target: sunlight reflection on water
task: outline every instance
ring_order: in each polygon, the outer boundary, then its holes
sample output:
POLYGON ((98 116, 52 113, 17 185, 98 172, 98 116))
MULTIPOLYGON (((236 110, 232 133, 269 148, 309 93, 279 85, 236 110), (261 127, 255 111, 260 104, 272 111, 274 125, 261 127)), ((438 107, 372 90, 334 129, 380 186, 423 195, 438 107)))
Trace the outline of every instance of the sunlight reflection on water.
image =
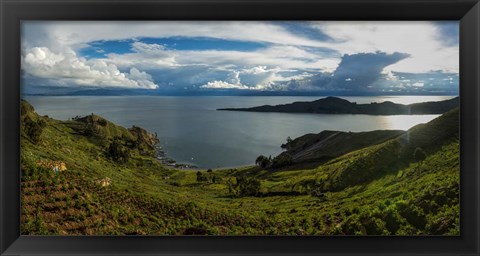
MULTIPOLYGON (((271 113, 218 111, 216 108, 257 106, 267 104, 272 105, 290 103, 296 101, 311 101, 323 97, 218 97, 120 96, 103 97, 87 96, 68 96, 62 97, 34 96, 27 98, 41 115, 48 115, 53 118, 64 120, 79 115, 97 114, 125 127, 136 125, 158 134, 161 144, 168 156, 182 163, 191 163, 204 168, 212 168, 253 164, 257 156, 261 154, 275 156, 282 151, 280 146, 288 136, 294 138, 310 133, 318 133, 324 130, 332 130, 358 132, 376 130, 406 130, 420 123, 425 123, 440 115, 396 115, 388 116, 325 114, 271 113)), ((389 101, 406 103, 411 102, 434 101, 442 100, 453 96, 391 96, 387 97, 341 97, 351 101, 355 101, 359 104, 363 103, 389 101)))
POLYGON ((394 129, 407 130, 416 125, 422 123, 426 123, 430 121, 439 116, 440 115, 396 115, 392 116, 382 116, 378 117, 380 118, 381 127, 385 129, 394 129))

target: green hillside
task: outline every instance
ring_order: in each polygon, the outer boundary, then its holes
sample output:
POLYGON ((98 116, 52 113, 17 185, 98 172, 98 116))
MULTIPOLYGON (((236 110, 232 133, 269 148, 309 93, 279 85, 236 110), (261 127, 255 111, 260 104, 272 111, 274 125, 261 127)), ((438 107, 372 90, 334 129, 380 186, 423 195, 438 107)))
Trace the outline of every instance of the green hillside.
MULTIPOLYGON (((68 121, 60 121, 36 114, 32 106, 22 100, 21 125, 22 218, 21 222, 22 234, 128 234, 253 235, 406 235, 414 234, 459 235, 459 170, 458 109, 453 110, 426 124, 417 126, 404 133, 397 131, 379 133, 363 142, 357 137, 359 147, 327 148, 321 149, 329 158, 312 166, 297 165, 278 168, 263 168, 256 166, 235 169, 194 171, 173 169, 162 166, 154 157, 158 137, 139 127, 123 128, 95 115, 74 118, 68 121), (57 167, 58 173, 52 170, 52 164, 57 167)), ((304 136, 304 143, 311 143, 304 136)))
POLYGON ((323 131, 317 134, 307 134, 297 138, 281 146, 287 150, 281 154, 283 154, 292 156, 292 160, 296 163, 328 160, 365 147, 381 143, 398 136, 404 133, 406 131, 394 130, 379 130, 375 131, 354 133, 350 132, 330 131, 323 131))

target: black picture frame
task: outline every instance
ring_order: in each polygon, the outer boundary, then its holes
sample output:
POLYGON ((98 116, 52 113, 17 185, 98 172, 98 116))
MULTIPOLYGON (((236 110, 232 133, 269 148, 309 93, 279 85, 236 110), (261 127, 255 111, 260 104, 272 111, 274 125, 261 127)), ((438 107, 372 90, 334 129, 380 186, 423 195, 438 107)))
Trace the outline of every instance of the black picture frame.
POLYGON ((0 96, 0 255, 314 255, 480 255, 480 205, 479 201, 480 167, 480 89, 480 4, 477 0, 299 0, 140 0, 0 0, 0 39, 1 79, 0 96), (460 20, 460 74, 461 124, 460 129, 461 163, 461 237, 440 236, 305 236, 265 236, 259 237, 243 236, 201 237, 171 236, 20 236, 19 110, 20 92, 20 29, 22 20, 460 20))

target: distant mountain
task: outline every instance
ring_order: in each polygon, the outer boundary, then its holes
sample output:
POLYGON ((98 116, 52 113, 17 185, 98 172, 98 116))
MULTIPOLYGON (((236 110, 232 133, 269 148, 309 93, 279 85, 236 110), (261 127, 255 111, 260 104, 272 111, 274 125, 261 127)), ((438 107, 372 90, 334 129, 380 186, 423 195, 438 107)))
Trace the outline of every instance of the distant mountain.
MULTIPOLYGON (((316 96, 320 97, 335 96, 387 96, 384 92, 347 91, 304 91, 290 90, 286 91, 268 90, 254 90, 232 89, 208 89, 198 88, 198 86, 182 86, 167 88, 163 87, 156 89, 142 89, 120 88, 75 88, 51 86, 43 86, 35 88, 25 88, 21 95, 28 96, 143 96, 141 95, 150 96, 316 96)), ((456 92, 440 92, 430 95, 441 95, 448 96, 456 92)), ((396 95, 403 96, 404 92, 388 92, 390 96, 396 95)), ((409 92, 409 95, 417 95, 421 96, 423 92, 409 92)))
POLYGON ((389 101, 387 101, 380 103, 373 102, 369 104, 360 104, 336 97, 327 97, 311 102, 294 102, 289 104, 277 105, 273 106, 269 105, 260 106, 248 108, 226 108, 218 109, 216 110, 235 111, 266 112, 301 113, 335 114, 357 114, 380 115, 399 115, 422 114, 441 114, 459 106, 459 97, 443 101, 418 103, 407 105, 394 103, 389 101))

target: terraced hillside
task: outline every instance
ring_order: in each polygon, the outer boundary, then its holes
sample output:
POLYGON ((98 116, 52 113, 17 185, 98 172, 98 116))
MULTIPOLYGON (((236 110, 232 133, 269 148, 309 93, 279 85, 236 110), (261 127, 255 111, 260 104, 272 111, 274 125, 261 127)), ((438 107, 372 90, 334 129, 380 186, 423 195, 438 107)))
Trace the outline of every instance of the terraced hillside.
MULTIPOLYGON (((21 166, 22 178, 22 234, 79 234, 83 235, 119 234, 258 235, 407 235, 415 234, 459 235, 459 162, 458 109, 453 110, 426 124, 417 126, 405 132, 397 131, 377 133, 384 135, 360 142, 361 146, 344 149, 315 147, 330 156, 312 166, 302 166, 302 161, 294 165, 282 167, 256 166, 234 169, 193 171, 172 169, 162 166, 154 157, 157 137, 139 127, 123 128, 95 115, 74 118, 68 121, 58 121, 45 116, 39 116, 27 102, 22 102, 21 166)), ((292 140, 314 146, 307 136, 292 140)), ((301 152, 303 147, 299 144, 289 149, 301 152)), ((320 153, 312 151, 314 157, 320 153)))

